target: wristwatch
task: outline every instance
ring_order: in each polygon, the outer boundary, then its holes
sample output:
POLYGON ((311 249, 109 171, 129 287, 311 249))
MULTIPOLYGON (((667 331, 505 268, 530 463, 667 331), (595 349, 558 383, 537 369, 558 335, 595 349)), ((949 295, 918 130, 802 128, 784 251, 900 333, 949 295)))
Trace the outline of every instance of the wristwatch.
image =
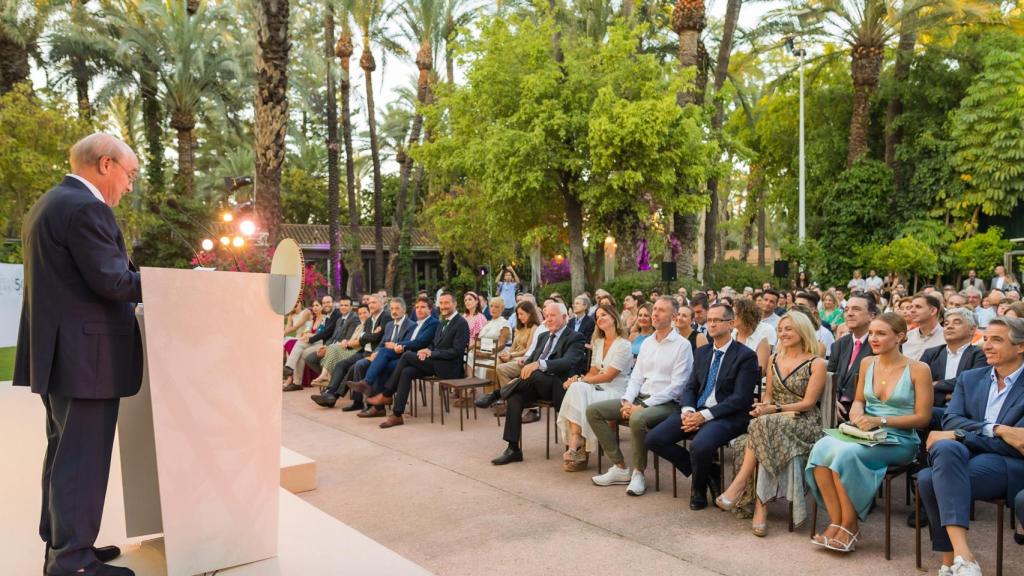
POLYGON ((957 442, 964 443, 966 437, 966 433, 963 429, 958 429, 953 431, 954 435, 954 438, 957 442))
POLYGON ((775 403, 776 414, 777 413, 781 413, 782 411, 782 405, 779 403, 775 403))
POLYGON ((886 417, 885 416, 881 416, 883 417, 880 417, 880 422, 881 426, 886 426, 888 425, 888 421, 886 417))

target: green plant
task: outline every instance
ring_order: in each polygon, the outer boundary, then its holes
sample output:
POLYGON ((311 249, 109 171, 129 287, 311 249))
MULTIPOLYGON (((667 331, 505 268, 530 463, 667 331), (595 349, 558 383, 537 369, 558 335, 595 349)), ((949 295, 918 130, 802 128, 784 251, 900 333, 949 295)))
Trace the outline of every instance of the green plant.
MULTIPOLYGON (((655 290, 665 293, 666 286, 661 277, 659 269, 647 271, 623 274, 606 283, 602 287, 612 295, 620 306, 624 296, 639 289, 646 295, 655 290)), ((676 282, 669 284, 668 289, 673 292, 682 286, 691 294, 700 287, 696 280, 691 278, 684 278, 676 282)))
POLYGON ((538 288, 536 296, 539 305, 553 293, 558 292, 569 307, 575 295, 571 294, 571 281, 567 280, 543 285, 538 288))
POLYGON ((961 273, 967 273, 971 268, 980 272, 990 270, 995 266, 1002 263, 1004 253, 1012 250, 1012 242, 1002 239, 1003 229, 994 225, 983 233, 977 234, 954 243, 951 247, 954 263, 954 271, 961 273))
POLYGON ((764 282, 773 282, 772 271, 768 266, 758 266, 739 260, 724 260, 715 263, 704 272, 705 285, 717 288, 729 286, 740 291, 745 287, 760 287, 764 282))

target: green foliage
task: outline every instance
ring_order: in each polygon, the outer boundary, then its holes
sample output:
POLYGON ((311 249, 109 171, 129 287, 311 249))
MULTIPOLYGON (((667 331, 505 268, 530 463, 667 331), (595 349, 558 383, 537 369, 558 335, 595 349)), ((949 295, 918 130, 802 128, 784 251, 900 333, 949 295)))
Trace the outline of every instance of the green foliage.
POLYGON ((0 381, 10 381, 13 377, 14 363, 16 348, 14 347, 9 347, 5 348, 0 348, 0 381))
MULTIPOLYGON (((612 280, 600 286, 613 295, 620 308, 624 296, 636 290, 640 290, 648 295, 653 289, 665 294, 665 284, 661 279, 661 275, 659 269, 618 275, 612 280)), ((691 295, 699 286, 695 279, 685 278, 669 285, 669 290, 673 292, 683 285, 691 295)))
POLYGON ((8 237, 20 238, 22 220, 36 200, 49 189, 58 184, 63 175, 70 171, 67 158, 70 145, 89 132, 88 127, 74 119, 74 114, 66 104, 42 92, 32 93, 28 84, 22 84, 0 97, 0 233, 8 237))
POLYGON ((729 286, 739 291, 748 286, 754 288, 762 286, 766 282, 774 282, 771 269, 766 266, 758 266, 739 260, 722 260, 717 262, 704 273, 705 285, 716 287, 729 286))
POLYGON ((951 137, 956 143, 956 152, 952 157, 952 163, 966 183, 965 190, 954 207, 960 211, 973 214, 971 221, 976 224, 978 208, 985 213, 998 215, 1009 214, 1024 196, 1024 42, 1020 42, 1016 50, 993 49, 984 59, 984 69, 974 80, 960 106, 952 115, 951 137))
MULTIPOLYGON (((300 168, 289 166, 282 172, 281 189, 282 222, 305 224, 326 224, 328 220, 327 195, 327 183, 326 178, 311 175, 300 168)), ((342 197, 341 202, 347 206, 347 200, 342 197)))
POLYGON ((901 237, 880 248, 877 256, 878 262, 885 265, 881 269, 898 272, 904 277, 912 276, 929 277, 936 275, 939 271, 938 264, 938 258, 934 251, 925 243, 911 237, 901 237))
POLYGON ((16 264, 23 263, 23 256, 20 241, 0 242, 0 263, 16 264))
POLYGON ((569 307, 574 296, 572 295, 571 282, 567 280, 566 281, 550 283, 538 287, 536 296, 538 304, 542 304, 544 299, 548 298, 553 293, 559 293, 569 307))
POLYGON ((427 206, 424 213, 425 218, 431 225, 440 245, 451 251, 455 257, 456 264, 463 268, 473 269, 480 264, 509 261, 515 258, 515 249, 519 240, 512 227, 500 221, 496 214, 478 194, 470 192, 439 196, 434 202, 427 206))
POLYGON ((1002 263, 1004 253, 1012 249, 1012 242, 1002 239, 1003 229, 994 226, 982 233, 976 234, 952 244, 951 249, 954 265, 950 271, 966 274, 971 268, 980 271, 992 270, 995 266, 1002 263))
POLYGON ((132 257, 138 266, 181 268, 191 267, 191 263, 200 248, 202 238, 210 236, 205 227, 214 219, 213 209, 198 199, 178 194, 170 206, 166 198, 157 204, 158 214, 148 213, 141 214, 141 240, 132 252, 132 257))

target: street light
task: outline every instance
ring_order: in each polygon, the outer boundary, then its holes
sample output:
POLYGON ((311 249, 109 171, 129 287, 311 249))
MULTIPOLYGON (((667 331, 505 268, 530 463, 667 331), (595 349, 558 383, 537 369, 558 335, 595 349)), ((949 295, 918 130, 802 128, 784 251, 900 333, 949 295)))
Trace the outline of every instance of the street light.
POLYGON ((799 243, 803 244, 806 234, 806 212, 805 171, 805 135, 804 100, 804 59, 806 55, 806 50, 796 47, 792 38, 785 41, 787 48, 791 53, 799 58, 799 230, 798 235, 799 243))

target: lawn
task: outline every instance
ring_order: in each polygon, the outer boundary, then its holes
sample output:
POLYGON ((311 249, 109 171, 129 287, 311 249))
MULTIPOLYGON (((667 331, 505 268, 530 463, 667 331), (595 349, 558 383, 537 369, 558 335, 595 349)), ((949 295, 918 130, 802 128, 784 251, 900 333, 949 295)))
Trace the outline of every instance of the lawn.
POLYGON ((12 380, 14 363, 15 351, 15 347, 11 347, 7 348, 0 348, 0 381, 7 381, 12 380))

